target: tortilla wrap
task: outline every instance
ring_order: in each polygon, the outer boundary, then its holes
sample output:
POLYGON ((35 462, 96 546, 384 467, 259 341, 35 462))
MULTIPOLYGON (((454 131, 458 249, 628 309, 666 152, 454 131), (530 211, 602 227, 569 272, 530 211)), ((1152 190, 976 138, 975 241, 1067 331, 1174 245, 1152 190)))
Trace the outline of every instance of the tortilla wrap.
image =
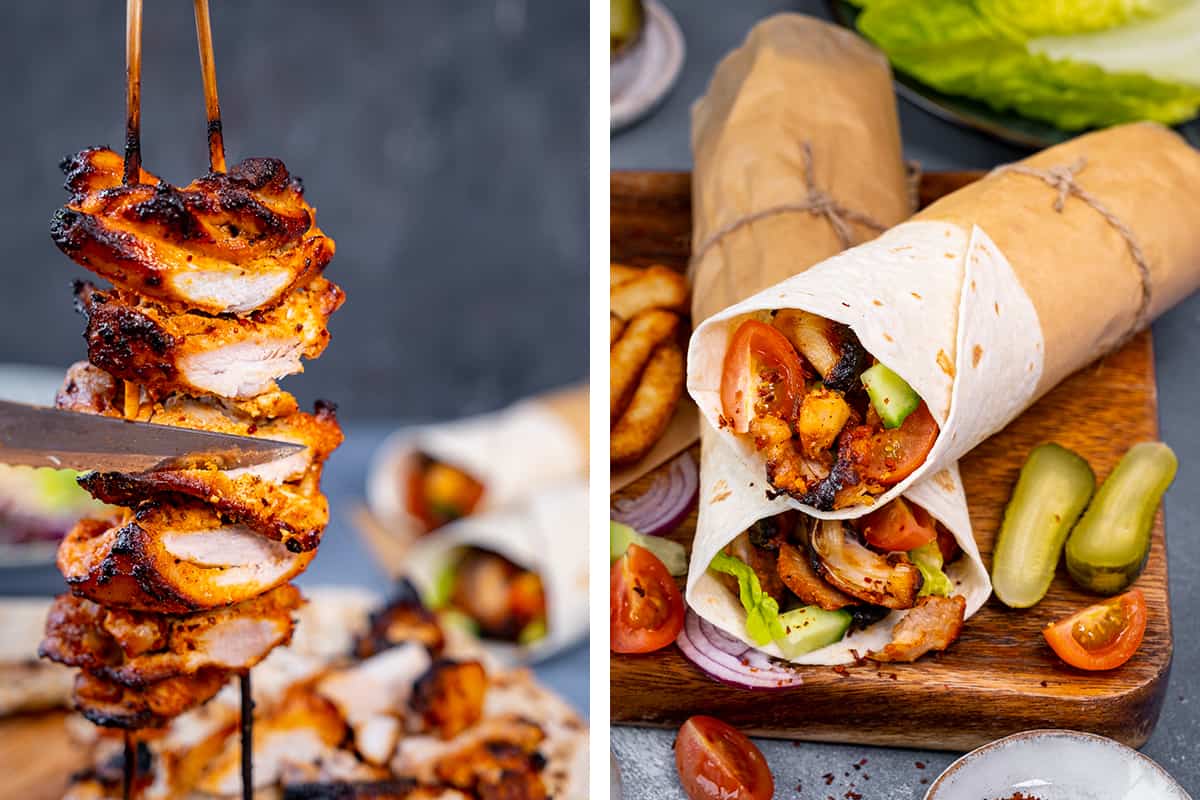
MULTIPOLYGON (((703 451, 709 454, 702 466, 699 500, 700 518, 693 545, 685 593, 686 604, 704 619, 759 650, 777 658, 786 658, 774 642, 760 646, 750 639, 745 628, 746 613, 734 591, 707 568, 713 557, 755 522, 789 509, 785 498, 768 499, 764 477, 729 451, 729 445, 708 428, 701 435, 703 451)), ((906 492, 905 499, 924 508, 953 534, 963 554, 944 569, 956 589, 966 600, 965 616, 969 618, 985 603, 991 592, 991 583, 974 538, 957 464, 953 464, 906 492)), ((880 621, 847 635, 842 641, 791 660, 794 664, 833 665, 853 662, 872 651, 882 650, 890 641, 893 626, 908 612, 894 611, 880 621)))
MULTIPOLYGON (((900 375, 923 399, 942 430, 923 465, 875 500, 883 504, 946 468, 1005 425, 1066 376, 1113 349, 1200 285, 1200 154, 1176 134, 1158 125, 1137 123, 1083 136, 1000 170, 948 196, 882 236, 829 259, 709 318, 694 331, 688 353, 688 389, 706 419, 756 475, 765 476, 762 460, 747 440, 719 427, 721 363, 732 331, 746 315, 784 308, 801 309, 852 327, 866 350, 900 375), (1054 188, 1040 174, 1071 182, 1054 188), (1150 299, 1143 305, 1142 266, 1150 299)), ((870 505, 822 512, 788 497, 791 506, 819 518, 853 518, 870 512, 870 505)))
POLYGON ((547 486, 586 474, 588 454, 588 387, 574 386, 522 401, 499 411, 464 419, 399 430, 383 441, 373 458, 368 472, 367 495, 368 507, 377 520, 398 539, 407 543, 424 533, 424 526, 409 513, 406 496, 408 477, 420 453, 458 468, 484 485, 484 492, 475 514, 504 508, 547 486))
POLYGON ((409 552, 406 569, 408 576, 424 597, 430 595, 439 576, 463 547, 474 546, 500 554, 519 566, 537 573, 542 581, 547 607, 547 635, 528 645, 483 641, 484 646, 501 661, 508 664, 535 661, 548 657, 583 638, 588 631, 588 489, 586 481, 574 481, 547 488, 516 505, 490 513, 465 517, 442 528, 436 536, 427 536, 417 540, 409 552))

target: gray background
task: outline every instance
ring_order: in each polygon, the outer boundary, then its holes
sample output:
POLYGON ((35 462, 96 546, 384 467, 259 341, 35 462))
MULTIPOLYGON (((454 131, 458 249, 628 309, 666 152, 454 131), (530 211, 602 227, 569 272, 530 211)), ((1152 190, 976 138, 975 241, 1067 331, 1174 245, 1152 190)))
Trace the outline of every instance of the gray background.
MULTIPOLYGON (((587 148, 587 4, 552 0, 415 1, 213 0, 212 13, 217 71, 229 161, 271 154, 302 177, 323 229, 337 241, 337 255, 326 274, 345 288, 348 300, 332 324, 333 341, 318 366, 286 385, 303 400, 323 395, 338 402, 346 418, 447 417, 489 409, 526 394, 582 378, 587 372, 587 148)), ((122 145, 124 120, 124 3, 114 0, 56 0, 50 3, 7 3, 0 33, 0 106, 6 111, 0 194, 0 361, 64 365, 83 356, 82 320, 72 312, 69 282, 86 274, 56 250, 46 233, 51 213, 67 199, 57 165, 63 156, 94 144, 122 145)), ((203 99, 191 1, 159 0, 145 3, 143 69, 143 165, 173 183, 185 183, 207 169, 203 99)))
MULTIPOLYGON (((323 482, 333 513, 319 556, 299 584, 352 584, 386 592, 389 584, 355 534, 350 516, 362 499, 369 456, 381 438, 398 425, 492 410, 531 393, 582 379, 587 374, 587 4, 552 0, 418 1, 212 0, 214 44, 228 158, 275 155, 303 179, 322 228, 337 241, 337 255, 326 274, 345 288, 348 300, 332 322, 333 341, 323 357, 283 385, 305 401, 324 396, 337 402, 348 439, 330 460, 323 482)), ((89 274, 61 255, 48 238, 50 214, 67 199, 57 165, 63 156, 95 143, 121 147, 124 122, 124 4, 118 0, 58 0, 52 3, 8 3, 0 33, 0 106, 6 110, 0 189, 0 361, 64 367, 85 356, 82 319, 72 311, 70 281, 89 274)), ((177 184, 208 169, 203 99, 191 1, 149 0, 144 13, 143 151, 146 168, 177 184)), ((587 703, 588 664, 586 643, 539 666, 539 675, 583 710, 587 703)), ((0 563, 0 596, 61 592, 63 580, 51 566, 6 570, 0 563)))
MULTIPOLYGON (((1200 477, 1200 427, 1196 423, 1195 403, 1200 384, 1195 368, 1195 354, 1200 351, 1200 297, 1194 297, 1162 317, 1154 326, 1162 438, 1174 448, 1181 462, 1177 478, 1165 501, 1175 648, 1173 670, 1163 715, 1144 752, 1164 765, 1190 793, 1200 794, 1200 604, 1195 577, 1200 569, 1200 538, 1195 535, 1200 513, 1200 495, 1194 490, 1200 477)), ((616 135, 611 142, 613 169, 689 169, 688 107, 704 90, 719 58, 738 45, 755 22, 773 13, 795 9, 827 18, 822 2, 768 2, 764 0, 667 0, 686 37, 687 59, 679 84, 657 113, 636 127, 616 135)), ((921 798, 929 782, 955 757, 949 754, 879 748, 759 741, 776 775, 776 797, 841 798, 852 784, 865 800, 921 798), (828 772, 837 776, 830 787, 820 778, 828 772), (869 762, 859 771, 850 766, 865 757, 869 762)), ((925 169, 985 168, 1023 156, 1024 152, 942 122, 902 102, 899 110, 907 157, 920 161, 925 169)), ((627 799, 681 798, 670 748, 673 732, 616 727, 612 745, 624 772, 627 799)))

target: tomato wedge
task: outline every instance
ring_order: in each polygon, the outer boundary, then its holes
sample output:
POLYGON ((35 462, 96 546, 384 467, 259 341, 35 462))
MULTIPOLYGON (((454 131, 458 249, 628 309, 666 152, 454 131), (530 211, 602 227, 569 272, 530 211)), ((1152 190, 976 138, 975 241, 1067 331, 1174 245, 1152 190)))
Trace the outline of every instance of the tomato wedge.
POLYGON ((631 543, 625 553, 613 563, 610 572, 610 648, 615 653, 644 653, 660 649, 672 643, 683 628, 685 611, 683 600, 675 581, 660 560, 647 550, 631 543))
POLYGON ((739 730, 717 719, 707 716, 693 716, 681 727, 674 746, 677 769, 683 789, 690 800, 770 800, 774 792, 773 777, 763 756, 756 746, 739 730))
POLYGON ((1114 669, 1126 663, 1138 649, 1143 639, 1147 623, 1147 607, 1141 590, 1134 589, 1124 594, 1084 609, 1065 619, 1047 626, 1043 631, 1044 637, 1057 655, 1070 665, 1080 669, 1093 671, 1114 669))
POLYGON ((937 538, 936 524, 932 517, 922 508, 901 498, 897 498, 863 518, 861 529, 867 542, 878 549, 885 551, 909 551, 920 547, 937 538))
POLYGON ((746 434, 755 411, 755 404, 760 399, 766 399, 767 411, 790 423, 798 413, 799 404, 804 394, 804 366, 799 356, 785 336, 772 326, 753 320, 747 320, 740 325, 733 334, 724 357, 721 386, 721 399, 724 416, 731 421, 735 432, 746 434), (765 398, 760 398, 759 389, 761 383, 769 384, 771 389, 765 398))
POLYGON ((940 429, 923 401, 917 409, 908 415, 900 427, 892 429, 868 429, 862 425, 848 436, 851 460, 857 469, 860 479, 886 485, 898 483, 919 468, 932 448, 940 429))

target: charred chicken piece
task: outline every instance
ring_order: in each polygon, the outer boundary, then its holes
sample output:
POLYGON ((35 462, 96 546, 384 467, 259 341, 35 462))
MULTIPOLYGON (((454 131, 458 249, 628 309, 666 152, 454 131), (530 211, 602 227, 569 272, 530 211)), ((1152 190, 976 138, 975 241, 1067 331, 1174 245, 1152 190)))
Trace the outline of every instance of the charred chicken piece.
POLYGON ((64 664, 83 668, 104 679, 129 687, 139 687, 209 668, 247 669, 260 662, 274 647, 289 640, 293 629, 291 614, 303 602, 298 590, 287 584, 243 603, 190 615, 172 616, 105 608, 83 598, 62 594, 52 605, 39 655, 64 664))
POLYGON ((150 612, 180 614, 242 602, 287 582, 304 569, 315 555, 315 551, 292 553, 281 543, 270 541, 244 526, 225 523, 213 510, 197 505, 161 503, 144 505, 128 523, 118 519, 83 519, 67 536, 58 550, 57 565, 74 593, 100 604, 150 612))
POLYGON ((509 742, 485 741, 476 744, 438 763, 436 770, 439 779, 456 788, 473 793, 482 800, 544 800, 547 796, 540 774, 545 762, 536 751, 531 752, 520 746, 509 742))
POLYGON ((392 598, 385 606, 371 614, 368 629, 354 644, 355 658, 366 659, 387 649, 409 642, 415 642, 422 645, 435 657, 441 653, 445 645, 444 635, 433 613, 424 606, 416 589, 410 581, 402 578, 392 598))
POLYGON ((345 300, 341 289, 319 276, 308 284, 288 294, 279 306, 244 317, 213 316, 197 313, 174 313, 159 303, 117 290, 106 292, 79 281, 75 287, 76 307, 87 319, 86 338, 90 362, 115 376, 141 385, 152 397, 161 398, 175 392, 194 394, 209 393, 227 398, 248 399, 273 389, 278 378, 303 371, 300 358, 317 358, 329 342, 327 319, 345 300))
POLYGON ((807 393, 802 400, 796 425, 802 452, 810 459, 818 459, 832 448, 836 439, 851 417, 851 409, 841 392, 826 388, 817 388, 807 393))
POLYGON ((966 602, 964 596, 944 597, 930 595, 919 598, 914 606, 894 628, 891 642, 881 651, 868 653, 867 658, 883 662, 913 662, 931 651, 942 651, 949 647, 960 635, 964 622, 966 602))
POLYGON ((798 309, 781 309, 774 316, 772 322, 815 369, 820 375, 825 387, 841 392, 848 392, 857 388, 859 377, 869 363, 869 356, 850 327, 798 309))
POLYGON ((417 453, 414 466, 408 475, 407 506, 410 514, 424 525, 425 532, 430 532, 450 522, 473 513, 478 506, 484 494, 484 486, 468 473, 450 464, 438 460, 423 453, 417 453))
POLYGON ((791 544, 785 542, 779 547, 778 565, 778 574, 784 585, 806 605, 815 605, 827 611, 833 611, 855 605, 858 601, 833 586, 821 577, 808 554, 791 544))
POLYGON ((109 149, 92 147, 62 162, 71 198, 50 223, 52 240, 68 257, 122 289, 184 308, 211 314, 241 314, 276 305, 289 290, 307 283, 324 269, 334 255, 334 244, 315 224, 315 210, 304 200, 300 181, 291 177, 281 160, 264 158, 246 159, 223 173, 208 174, 179 189, 143 171, 140 184, 127 186, 122 184, 123 158, 109 149))
POLYGON ((232 672, 217 668, 208 668, 189 675, 182 675, 139 687, 129 687, 84 670, 77 675, 74 692, 75 706, 88 720, 100 726, 133 729, 164 726, 173 718, 211 699, 230 678, 232 672))
POLYGON ((434 733, 444 740, 452 738, 479 721, 482 717, 484 700, 487 688, 487 676, 480 662, 437 659, 414 684, 409 704, 411 710, 421 718, 424 730, 434 733))
POLYGON ((471 800, 468 796, 453 790, 435 786, 423 786, 413 779, 402 778, 393 780, 352 783, 347 782, 331 783, 313 783, 285 787, 282 800, 471 800))
POLYGON ((836 588, 869 604, 895 609, 905 609, 914 607, 923 580, 920 572, 903 553, 878 554, 861 543, 857 535, 839 520, 820 520, 815 522, 810 540, 815 566, 821 575, 836 588))
MULTIPOLYGON (((80 477, 79 484, 100 501, 133 508, 146 499, 166 495, 181 495, 203 501, 232 521, 239 522, 269 538, 283 542, 289 549, 298 552, 315 548, 328 521, 328 504, 318 490, 322 463, 343 439, 333 406, 319 402, 314 414, 296 413, 264 422, 231 410, 217 401, 176 395, 161 404, 146 405, 140 419, 159 424, 286 441, 306 445, 306 449, 286 458, 256 466, 223 471, 212 469, 167 470, 136 474, 90 472, 80 477)), ((77 404, 88 411, 98 407, 117 408, 115 397, 98 404, 108 384, 93 370, 73 369, 74 377, 69 378, 60 395, 60 408, 77 404)))

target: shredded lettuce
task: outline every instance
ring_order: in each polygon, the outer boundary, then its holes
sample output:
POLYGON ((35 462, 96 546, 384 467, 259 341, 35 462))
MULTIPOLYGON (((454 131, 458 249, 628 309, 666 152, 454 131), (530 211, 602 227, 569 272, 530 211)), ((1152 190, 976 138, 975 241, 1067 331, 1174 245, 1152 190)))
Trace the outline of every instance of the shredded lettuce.
POLYGON ((763 591, 757 576, 751 567, 736 557, 723 553, 718 553, 709 565, 710 569, 732 576, 738 581, 740 602, 747 613, 746 626, 747 633, 752 641, 761 646, 785 636, 785 630, 779 619, 779 607, 777 602, 763 591))
POLYGON ((1013 109, 1028 117, 1046 120, 1068 131, 1146 119, 1171 124, 1192 118, 1200 108, 1200 83, 1180 80, 1200 59, 1170 57, 1174 52, 1196 53, 1192 44, 1200 38, 1200 0, 1046 0, 1036 3, 1002 0, 867 0, 857 22, 861 32, 885 51, 895 66, 941 92, 974 98, 1001 110, 1013 109), (1137 47, 1123 47, 1124 56, 1104 44, 1087 44, 1094 37, 1112 36, 1121 31, 1137 39, 1137 47), (1139 60, 1128 53, 1144 54, 1139 60))
POLYGON ((948 597, 953 593, 954 587, 948 576, 943 571, 944 561, 941 551, 935 539, 908 553, 910 559, 922 574, 923 581, 919 596, 935 595, 944 597, 948 597))

